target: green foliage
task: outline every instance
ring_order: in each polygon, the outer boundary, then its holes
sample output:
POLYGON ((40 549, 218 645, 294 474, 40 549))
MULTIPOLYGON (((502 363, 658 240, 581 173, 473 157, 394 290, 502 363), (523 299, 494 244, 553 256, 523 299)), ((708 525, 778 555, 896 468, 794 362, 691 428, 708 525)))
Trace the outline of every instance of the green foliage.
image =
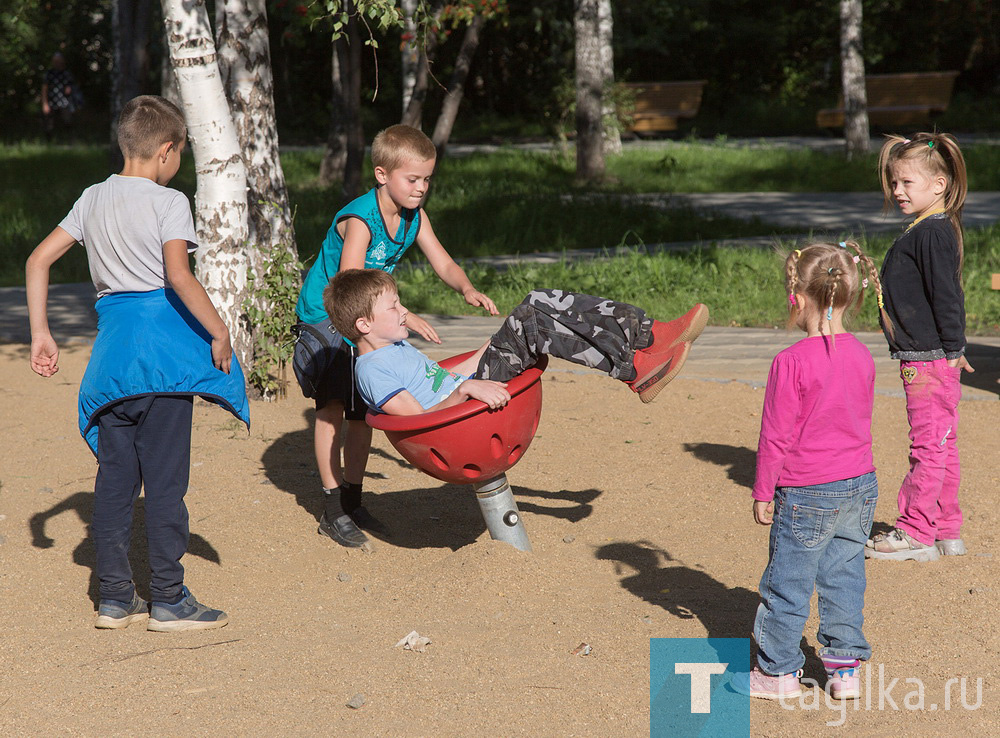
POLYGON ((302 264, 285 244, 276 244, 268 256, 263 273, 255 275, 252 270, 248 275, 248 296, 242 306, 248 323, 254 330, 253 361, 247 375, 248 382, 267 399, 285 396, 287 385, 285 368, 293 353, 292 330, 297 321, 295 310, 301 284, 302 264))

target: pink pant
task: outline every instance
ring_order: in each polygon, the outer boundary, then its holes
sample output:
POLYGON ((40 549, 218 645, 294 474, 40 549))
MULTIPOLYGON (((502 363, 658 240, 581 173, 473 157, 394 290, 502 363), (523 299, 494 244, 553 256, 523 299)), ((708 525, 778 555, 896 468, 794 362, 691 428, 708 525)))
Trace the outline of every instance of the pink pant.
POLYGON ((901 361, 901 371, 906 399, 907 415, 910 427, 910 469, 903 481, 898 496, 899 516, 895 524, 921 543, 932 545, 937 540, 959 538, 963 518, 958 501, 960 466, 957 445, 958 405, 961 395, 960 368, 948 366, 945 359, 930 361, 901 361))

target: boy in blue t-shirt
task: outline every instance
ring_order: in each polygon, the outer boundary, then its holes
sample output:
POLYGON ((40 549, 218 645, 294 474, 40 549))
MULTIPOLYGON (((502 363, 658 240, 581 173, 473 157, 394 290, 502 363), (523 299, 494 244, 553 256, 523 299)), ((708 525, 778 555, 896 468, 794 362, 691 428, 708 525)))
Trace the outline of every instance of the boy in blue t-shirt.
MULTIPOLYGON (((492 300, 475 289, 463 270, 441 245, 420 205, 435 167, 436 149, 426 135, 411 126, 395 125, 380 132, 373 141, 371 155, 377 186, 337 212, 317 259, 306 276, 296 309, 299 320, 293 367, 304 396, 315 399, 314 449, 323 490, 324 510, 319 522, 319 531, 345 547, 360 547, 369 541, 361 528, 385 535, 388 531, 362 504, 362 485, 371 443, 371 430, 363 420, 367 408, 354 389, 354 358, 350 347, 331 324, 323 302, 323 292, 332 277, 344 269, 371 268, 391 274, 410 245, 417 244, 440 279, 463 296, 468 304, 482 307, 492 315, 498 312, 492 300), (341 438, 345 417, 346 429, 341 438)), ((428 340, 441 343, 432 325, 411 313, 407 327, 428 340)))
POLYGON ((601 370, 628 385, 645 402, 651 402, 679 372, 693 343, 708 322, 708 307, 698 303, 683 316, 666 324, 652 319, 639 307, 599 297, 559 290, 533 290, 505 320, 502 326, 479 350, 447 371, 406 342, 408 311, 400 304, 393 277, 375 270, 349 270, 336 275, 325 292, 325 301, 334 326, 358 347, 357 380, 361 394, 374 411, 395 415, 415 415, 449 407, 474 398, 494 409, 504 406, 510 399, 506 382, 534 365, 543 354, 601 370))
POLYGON ((148 618, 147 630, 162 632, 219 628, 228 623, 227 613, 201 605, 184 585, 181 561, 189 537, 188 514, 183 500, 188 485, 193 396, 198 395, 221 405, 246 423, 250 422, 243 374, 231 348, 229 331, 200 283, 191 272, 187 258, 198 242, 187 197, 165 186, 177 172, 187 132, 182 113, 175 105, 158 96, 139 96, 125 104, 119 120, 118 141, 125 158, 123 171, 85 190, 66 217, 34 250, 26 264, 26 287, 31 333, 30 365, 36 373, 49 378, 58 371, 58 349, 47 324, 47 299, 50 267, 78 241, 85 245, 91 275, 97 290, 98 334, 79 391, 79 430, 99 460, 91 532, 95 546, 100 598, 95 627, 117 629, 148 618), (149 557, 151 606, 137 594, 128 558, 134 503, 142 489, 145 495, 145 516, 149 557))

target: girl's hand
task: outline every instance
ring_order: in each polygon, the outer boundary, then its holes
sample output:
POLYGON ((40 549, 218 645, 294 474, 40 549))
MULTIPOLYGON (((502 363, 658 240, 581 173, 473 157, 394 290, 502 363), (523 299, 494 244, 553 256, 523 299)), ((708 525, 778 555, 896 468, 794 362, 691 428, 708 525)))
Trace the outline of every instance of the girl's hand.
POLYGON ((33 371, 44 377, 50 377, 59 371, 58 358, 59 353, 57 345, 51 335, 42 335, 32 339, 30 353, 30 364, 33 371))
POLYGON ((500 315, 494 303, 489 297, 473 288, 472 288, 463 293, 463 296, 468 305, 483 307, 491 315, 500 315))
POLYGON ((466 397, 479 400, 487 405, 492 409, 498 409, 506 405, 510 400, 510 395, 506 388, 506 383, 484 380, 468 379, 459 386, 466 397))
POLYGON ((764 525, 771 525, 773 521, 774 506, 773 501, 757 501, 755 500, 753 504, 753 513, 755 521, 759 524, 764 525))
POLYGON ((975 371, 964 355, 956 359, 951 359, 947 360, 947 365, 954 368, 957 367, 971 373, 975 371))
POLYGON ((406 328, 416 333, 425 339, 434 343, 441 344, 441 340, 435 330, 426 320, 411 312, 406 317, 406 328))

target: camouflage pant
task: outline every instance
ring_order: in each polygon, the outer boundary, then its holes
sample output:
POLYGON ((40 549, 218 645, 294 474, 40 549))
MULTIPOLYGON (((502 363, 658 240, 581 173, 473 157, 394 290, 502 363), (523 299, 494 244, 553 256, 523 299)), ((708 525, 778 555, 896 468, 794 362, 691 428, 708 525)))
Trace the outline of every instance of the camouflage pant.
POLYGON ((505 382, 535 364, 540 355, 549 355, 603 371, 613 378, 626 380, 634 378, 633 355, 635 350, 645 348, 650 344, 652 320, 640 309, 632 305, 583 294, 558 290, 536 290, 531 292, 507 318, 501 328, 492 337, 475 373, 478 378, 505 382))

